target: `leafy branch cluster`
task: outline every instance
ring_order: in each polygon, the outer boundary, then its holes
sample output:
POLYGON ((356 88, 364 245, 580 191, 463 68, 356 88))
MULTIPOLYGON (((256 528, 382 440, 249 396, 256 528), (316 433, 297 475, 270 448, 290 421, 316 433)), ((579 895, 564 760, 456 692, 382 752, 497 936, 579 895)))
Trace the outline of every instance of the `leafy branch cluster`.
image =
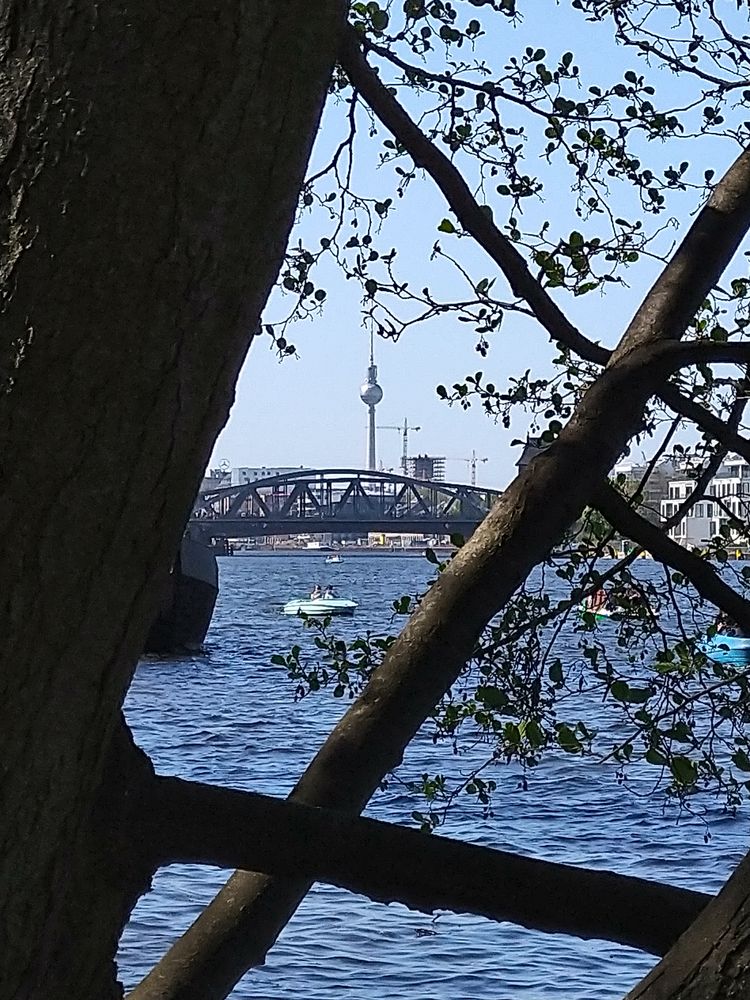
MULTIPOLYGON (((508 56, 499 74, 484 40, 496 16, 516 26, 524 21, 523 3, 405 2, 351 4, 351 16, 366 53, 378 62, 381 80, 413 109, 427 138, 445 147, 469 175, 488 214, 508 213, 503 226, 510 241, 527 251, 546 287, 567 289, 579 297, 625 279, 626 272, 644 256, 662 260, 669 247, 670 219, 649 228, 643 219, 670 211, 670 194, 681 195, 690 188, 704 195, 711 190, 715 171, 704 167, 699 178, 686 158, 672 162, 663 156, 664 140, 711 133, 741 137, 750 93, 738 85, 746 44, 711 10, 694 9, 688 20, 692 34, 681 52, 663 49, 673 39, 664 14, 687 18, 682 4, 647 4, 652 16, 643 16, 643 5, 583 3, 572 6, 596 23, 612 17, 619 37, 638 52, 638 68, 623 69, 620 79, 586 84, 573 51, 551 57, 544 47, 529 45, 508 56), (560 157, 568 173, 580 224, 565 229, 547 219, 521 226, 521 216, 537 216, 545 196, 559 203, 560 157), (716 59, 720 41, 736 73, 720 79, 699 71, 701 58, 716 59), (696 71, 689 74, 692 90, 682 82, 676 102, 669 80, 683 56, 696 71), (529 173, 524 162, 548 163, 547 175, 529 173), (711 40, 700 24, 704 15, 721 37, 711 40), (615 213, 610 207, 616 194, 621 208, 615 213), (628 187, 637 195, 634 201, 624 194, 628 187), (545 142, 537 142, 539 121, 545 142)), ((470 276, 474 265, 460 264, 436 242, 432 256, 456 264, 470 294, 450 298, 395 272, 398 253, 386 222, 418 172, 398 138, 389 132, 382 140, 381 165, 392 169, 391 189, 375 195, 361 192, 376 183, 355 170, 354 150, 360 132, 370 142, 381 130, 341 70, 331 86, 345 114, 345 133, 325 166, 312 175, 302 195, 302 208, 313 213, 305 240, 291 250, 279 284, 295 301, 282 319, 265 324, 282 355, 295 353, 286 333, 290 322, 318 314, 327 297, 328 269, 321 284, 311 272, 326 257, 362 287, 364 315, 379 335, 395 338, 412 325, 449 314, 474 327, 480 352, 485 354, 507 311, 525 311, 524 303, 511 297, 496 298, 489 292, 495 278, 470 276)), ((447 235, 463 232, 449 219, 435 220, 436 228, 447 235)), ((381 170, 377 187, 389 186, 388 172, 381 170)))
MULTIPOLYGON (((702 795, 736 810, 750 790, 750 669, 714 662, 699 649, 699 638, 716 634, 707 609, 682 574, 667 571, 647 579, 632 570, 632 559, 609 564, 600 560, 611 553, 612 531, 601 519, 593 529, 590 514, 583 534, 580 525, 571 532, 571 540, 548 559, 535 583, 527 582, 486 630, 462 675, 431 716, 431 740, 436 744, 446 743, 460 764, 452 773, 422 773, 418 779, 392 775, 425 802, 412 813, 421 826, 431 829, 445 821, 449 809, 462 794, 473 798, 489 816, 498 779, 492 770, 501 764, 519 764, 519 786, 527 787, 530 772, 550 754, 562 753, 614 765, 613 778, 638 789, 645 781, 693 811, 702 795), (603 623, 581 608, 582 600, 607 582, 612 617, 603 623), (567 589, 554 601, 550 595, 549 573, 567 589)), ((289 654, 271 658, 294 680, 296 698, 328 688, 335 697, 354 697, 362 690, 395 637, 369 635, 347 642, 334 634, 330 621, 305 621, 314 634, 311 651, 295 645, 289 654)), ((408 614, 420 599, 406 596, 393 601, 394 614, 408 614)), ((750 567, 737 568, 737 586, 749 585, 750 567)))

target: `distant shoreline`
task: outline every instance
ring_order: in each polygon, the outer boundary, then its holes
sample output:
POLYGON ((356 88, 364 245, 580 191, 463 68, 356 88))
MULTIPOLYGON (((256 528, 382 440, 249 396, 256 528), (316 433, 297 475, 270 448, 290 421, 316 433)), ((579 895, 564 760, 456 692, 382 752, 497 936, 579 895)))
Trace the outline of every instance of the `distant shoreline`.
MULTIPOLYGON (((336 550, 292 548, 265 548, 243 549, 237 550, 230 555, 217 554, 218 558, 235 558, 269 556, 279 556, 283 557, 298 556, 325 558, 335 554, 340 556, 342 563, 349 558, 357 558, 365 556, 374 556, 391 558, 405 556, 411 558, 425 558, 425 553, 427 546, 410 549, 388 549, 380 547, 369 548, 361 547, 336 550)), ((439 557, 446 557, 456 550, 451 546, 436 546, 432 549, 439 557)))

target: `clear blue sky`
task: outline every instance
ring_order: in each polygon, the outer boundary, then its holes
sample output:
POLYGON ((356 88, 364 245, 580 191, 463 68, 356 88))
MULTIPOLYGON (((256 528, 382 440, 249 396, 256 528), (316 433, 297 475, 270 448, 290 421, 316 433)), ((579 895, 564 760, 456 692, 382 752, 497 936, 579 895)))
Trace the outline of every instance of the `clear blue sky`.
MULTIPOLYGON (((229 423, 218 439, 211 465, 227 460, 233 466, 291 465, 364 467, 366 450, 366 409, 357 395, 368 364, 369 336, 361 321, 360 287, 328 266, 312 277, 329 291, 324 315, 296 325, 289 335, 300 355, 279 364, 265 337, 255 341, 243 370, 229 423)), ((541 330, 530 320, 508 314, 503 332, 495 337, 489 357, 483 360, 474 350, 475 338, 470 326, 449 317, 412 328, 396 343, 376 339, 376 357, 384 398, 377 411, 380 425, 402 424, 405 417, 423 429, 410 437, 410 451, 447 456, 446 478, 468 482, 467 459, 473 449, 489 461, 478 466, 478 482, 499 487, 511 480, 518 449, 509 447, 511 439, 524 436, 528 424, 520 412, 509 432, 486 417, 476 405, 467 411, 444 404, 436 397, 435 386, 461 380, 467 373, 482 370, 497 384, 529 367, 544 374, 553 352, 541 330)), ((498 18, 482 46, 498 67, 527 44, 547 47, 551 62, 567 49, 574 51, 586 84, 617 81, 626 68, 641 68, 633 53, 613 46, 607 28, 587 25, 565 5, 535 0, 521 28, 515 31, 498 18)), ((496 277, 496 269, 469 240, 438 234, 437 226, 449 213, 430 179, 423 177, 413 182, 384 229, 384 239, 398 248, 402 275, 418 288, 426 284, 446 297, 465 294, 451 270, 428 260, 435 239, 466 262, 474 278, 496 277)), ((565 295, 561 304, 590 337, 613 345, 655 273, 654 266, 645 260, 629 272, 630 288, 609 290, 605 301, 597 292, 577 300, 565 295)), ((531 153, 527 170, 545 179, 544 203, 529 204, 524 226, 548 217, 561 233, 592 229, 575 217, 569 179, 557 168, 552 172, 531 153)), ((737 154, 733 143, 711 139, 708 146, 690 141, 655 152, 662 162, 692 161, 697 176, 707 164, 724 168, 737 154)), ((367 140, 361 116, 356 181, 361 192, 381 196, 392 194, 391 168, 375 169, 380 144, 367 140)), ((343 132, 343 111, 332 102, 326 111, 313 158, 313 170, 326 161, 343 132)), ((391 429, 378 432, 378 457, 386 468, 399 468, 401 436, 391 429)), ((664 72, 652 74, 666 98, 678 96, 684 84, 664 72)), ((316 243, 321 232, 313 219, 305 217, 292 235, 316 243)), ((271 317, 282 315, 289 301, 275 293, 266 312, 271 317)), ((673 203, 686 222, 696 195, 689 195, 673 203)), ((499 195, 492 206, 501 225, 506 220, 499 195)), ((499 297, 505 294, 502 276, 494 286, 499 297)), ((623 213, 630 207, 615 200, 615 210, 623 213)))

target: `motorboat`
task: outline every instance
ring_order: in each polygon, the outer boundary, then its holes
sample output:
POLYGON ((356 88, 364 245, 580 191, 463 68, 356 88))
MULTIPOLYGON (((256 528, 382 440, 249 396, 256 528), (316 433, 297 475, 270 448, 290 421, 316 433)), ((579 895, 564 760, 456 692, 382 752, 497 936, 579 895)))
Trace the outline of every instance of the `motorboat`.
POLYGON ((336 554, 332 554, 325 557, 324 563, 328 565, 333 565, 342 563, 343 561, 340 555, 336 554))
POLYGON ((579 611, 581 615, 588 614, 592 615, 595 620, 607 620, 613 617, 617 612, 605 605, 602 605, 595 609, 593 609, 584 603, 579 605, 579 611))
POLYGON ((353 615, 358 605, 354 600, 335 597, 322 597, 312 598, 292 599, 283 606, 283 615, 307 615, 317 617, 322 617, 332 615, 353 615))
POLYGON ((601 604, 594 609, 583 602, 579 606, 579 613, 582 617, 585 614, 592 615, 595 621, 602 621, 614 619, 616 621, 621 621, 629 618, 638 617, 642 614, 649 614, 654 617, 655 613, 649 604, 645 603, 640 604, 639 607, 629 611, 624 607, 612 606, 609 604, 601 604))
POLYGON ((745 665, 750 663, 750 637, 745 637, 721 633, 717 633, 699 644, 700 650, 708 657, 718 663, 723 663, 745 665))

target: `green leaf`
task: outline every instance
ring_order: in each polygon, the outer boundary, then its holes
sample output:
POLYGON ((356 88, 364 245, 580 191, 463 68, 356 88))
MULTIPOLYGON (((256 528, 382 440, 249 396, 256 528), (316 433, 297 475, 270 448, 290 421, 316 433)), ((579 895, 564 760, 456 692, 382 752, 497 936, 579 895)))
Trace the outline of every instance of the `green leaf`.
POLYGON ((287 661, 285 657, 279 654, 273 654, 271 657, 271 663, 275 665, 286 666, 287 661))
POLYGON ((435 565, 439 565, 439 560, 436 554, 433 549, 427 548, 425 551, 425 557, 427 561, 435 565))
POLYGON ((565 751, 569 753, 580 753, 584 747, 571 728, 563 723, 557 726, 557 736, 560 747, 565 751))
POLYGON ((698 776, 696 764, 688 758, 683 756, 674 756, 671 762, 670 768, 675 781, 679 784, 687 786, 695 785, 698 776))
POLYGON ((509 700, 506 693, 494 685, 483 686, 478 687, 476 694, 478 699, 488 708, 502 708, 506 706, 509 700))
POLYGON ((618 680, 613 682, 610 688, 610 695, 616 700, 624 702, 628 702, 630 689, 626 681, 618 680))
POLYGON ((643 704, 648 701, 651 696, 652 692, 649 688, 640 688, 628 687, 627 703, 632 704, 643 704))
POLYGON ((371 12, 370 16, 371 18, 371 22, 374 28, 379 31, 383 31, 387 28, 389 21, 389 16, 386 11, 378 8, 377 10, 371 12))
POLYGON ((451 234, 456 232, 455 226, 453 224, 449 219, 445 218, 441 222, 438 227, 438 231, 445 233, 451 234))
POLYGON ((535 748, 538 748, 543 746, 545 742, 545 735, 538 723, 534 720, 530 720, 526 725, 525 730, 525 736, 531 746, 535 748))
POLYGON ((506 741, 513 746, 518 746, 521 741, 521 737, 519 727, 514 723, 508 722, 503 728, 503 734, 506 741))

